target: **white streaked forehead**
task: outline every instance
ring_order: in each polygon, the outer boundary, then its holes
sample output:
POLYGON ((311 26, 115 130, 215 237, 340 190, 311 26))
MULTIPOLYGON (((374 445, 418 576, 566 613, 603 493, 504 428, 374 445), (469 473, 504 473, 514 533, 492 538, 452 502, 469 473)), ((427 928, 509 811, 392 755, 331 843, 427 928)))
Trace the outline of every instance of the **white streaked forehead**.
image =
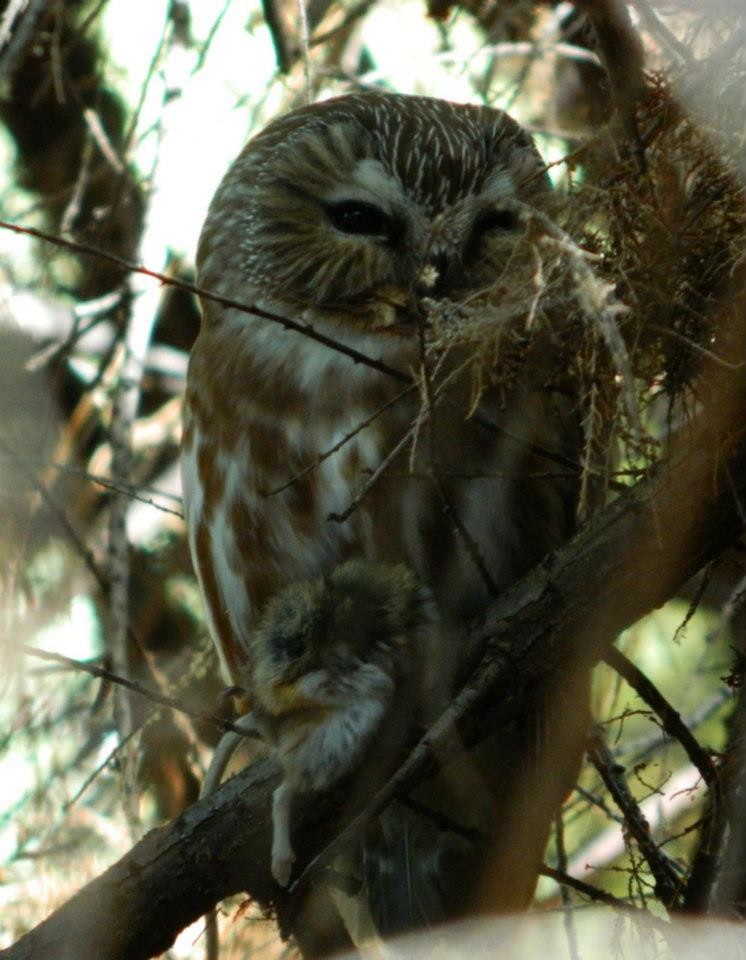
POLYGON ((392 210, 407 203, 407 198, 400 183, 384 166, 379 160, 370 157, 359 160, 353 167, 348 181, 335 186, 325 198, 329 201, 351 199, 372 202, 388 210, 392 210))

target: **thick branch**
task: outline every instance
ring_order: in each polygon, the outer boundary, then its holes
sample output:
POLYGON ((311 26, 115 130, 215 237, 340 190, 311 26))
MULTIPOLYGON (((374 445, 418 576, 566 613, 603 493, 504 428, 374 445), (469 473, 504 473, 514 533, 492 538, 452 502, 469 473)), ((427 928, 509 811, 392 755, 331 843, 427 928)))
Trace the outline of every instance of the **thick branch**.
POLYGON ((3 954, 6 959, 51 957, 61 960, 128 960, 157 956, 170 947, 179 931, 202 915, 230 890, 250 889, 255 897, 267 903, 272 893, 268 867, 270 833, 269 796, 277 781, 276 769, 269 763, 257 763, 224 785, 217 793, 193 806, 166 827, 149 832, 127 855, 79 892, 72 899, 3 954))

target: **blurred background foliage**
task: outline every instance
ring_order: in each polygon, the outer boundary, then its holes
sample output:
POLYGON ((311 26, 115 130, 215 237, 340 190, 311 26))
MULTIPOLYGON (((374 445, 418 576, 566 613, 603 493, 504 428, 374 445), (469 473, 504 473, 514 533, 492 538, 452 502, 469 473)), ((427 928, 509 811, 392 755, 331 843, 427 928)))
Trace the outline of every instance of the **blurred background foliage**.
MULTIPOLYGON (((0 2, 0 218, 107 251, 108 260, 0 228, 0 946, 7 946, 118 857, 147 829, 172 817, 193 801, 219 728, 203 714, 222 711, 221 685, 191 571, 180 512, 178 465, 181 403, 188 353, 200 322, 192 295, 128 270, 125 260, 191 282, 197 235, 218 179, 247 138, 277 114, 307 101, 358 89, 382 88, 504 107, 533 131, 565 205, 561 222, 594 256, 597 275, 617 299, 634 384, 620 384, 619 370, 585 355, 583 369, 588 397, 588 464, 605 475, 608 499, 659 460, 670 431, 705 404, 696 380, 704 356, 727 363, 728 343, 717 323, 744 240, 746 16, 742 3, 634 0, 622 5, 518 0, 264 0, 29 0, 0 2), (176 699, 186 713, 122 695, 108 679, 83 673, 73 662, 40 659, 39 649, 98 666, 176 699), (633 430, 619 393, 633 389, 641 420, 633 430)), ((744 567, 736 551, 701 573, 684 594, 625 633, 619 646, 682 718, 710 760, 727 750, 738 689, 737 650, 743 625, 744 567)), ((593 708, 611 765, 648 823, 656 845, 684 886, 697 862, 709 796, 700 772, 651 707, 609 665, 596 668, 593 708)), ((650 868, 596 764, 587 764, 549 847, 536 906, 579 908, 600 893, 661 913, 650 868), (589 886, 558 884, 557 870, 589 886)), ((227 957, 244 955, 248 944, 278 953, 273 925, 237 901, 229 905, 227 957)), ((182 934, 169 957, 201 956, 200 923, 182 934)))

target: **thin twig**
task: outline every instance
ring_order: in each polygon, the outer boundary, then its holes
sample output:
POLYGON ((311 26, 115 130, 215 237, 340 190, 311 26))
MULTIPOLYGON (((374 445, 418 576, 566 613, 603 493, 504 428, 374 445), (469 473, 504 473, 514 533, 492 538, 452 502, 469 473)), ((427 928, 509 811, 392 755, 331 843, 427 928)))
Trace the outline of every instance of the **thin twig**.
MULTIPOLYGON (((123 494, 131 500, 139 502, 152 507, 156 510, 183 520, 184 516, 183 512, 161 505, 151 498, 140 495, 136 491, 139 487, 122 481, 114 481, 98 475, 89 473, 88 471, 71 468, 61 464, 53 463, 47 465, 52 468, 71 475, 76 475, 88 480, 95 485, 123 494)), ((154 490, 154 494, 177 501, 181 499, 178 495, 169 493, 165 491, 154 490)))
MULTIPOLYGON (((480 412, 476 412, 470 419, 484 429, 501 435, 522 445, 525 450, 570 470, 575 475, 579 474, 583 469, 582 465, 559 452, 548 449, 499 425, 480 412)), ((624 485, 618 484, 620 490, 624 489, 624 485)), ((456 404, 448 403, 452 408, 456 404)))
POLYGON ((109 765, 117 754, 130 743, 142 730, 144 724, 139 724, 126 733, 116 745, 85 779, 73 796, 62 804, 62 811, 63 815, 68 813, 88 789, 109 765))
POLYGON ((202 68, 215 37, 231 4, 232 0, 224 0, 223 7, 213 20, 205 40, 201 43, 197 60, 192 70, 192 75, 195 75, 202 68))
MULTIPOLYGON (((671 741, 670 735, 658 726, 652 735, 643 736, 627 742, 618 748, 619 752, 634 758, 637 763, 671 741)), ((688 729, 693 730, 705 723, 716 712, 722 708, 724 704, 732 700, 732 692, 725 686, 724 688, 704 702, 688 717, 683 722, 688 729)), ((618 750, 614 750, 615 756, 618 750)))
POLYGON ((695 60, 691 52, 684 43, 679 40, 659 17, 647 0, 632 0, 632 1, 648 31, 672 50, 690 67, 695 65, 695 60))
POLYGON ((574 790, 579 795, 577 796, 591 807, 595 807, 602 811, 610 820, 619 825, 623 824, 623 818, 619 813, 615 813, 605 801, 602 797, 597 797, 590 791, 585 788, 580 784, 576 784, 574 790))
POLYGON ((107 162, 114 172, 121 175, 125 172, 125 163, 119 156, 107 133, 105 128, 98 114, 92 108, 84 108, 83 115, 86 125, 93 139, 107 162))
POLYGON ((153 278, 163 284, 189 292, 205 300, 277 323, 287 330, 297 332, 349 357, 354 362, 373 368, 403 383, 411 383, 411 377, 407 374, 341 343, 336 340, 317 331, 312 324, 305 323, 272 313, 257 306, 222 296, 195 284, 144 267, 117 255, 103 251, 89 244, 62 238, 38 229, 0 220, 0 227, 22 235, 30 236, 82 255, 100 259, 132 272, 153 278))
POLYGON ((447 492, 440 473, 436 452, 437 448, 435 409, 436 395, 433 387, 430 367, 428 361, 425 334, 425 317, 419 312, 417 316, 422 380, 425 400, 427 406, 428 450, 427 467, 446 516, 450 520, 462 541, 471 561, 485 584, 489 594, 496 598, 498 594, 498 589, 494 579, 490 573, 478 545, 466 527, 447 492))
POLYGON ((476 542, 467 529, 454 505, 448 495, 441 476, 435 471, 431 477, 446 515, 450 519, 462 541, 471 561, 484 582, 490 596, 497 597, 499 592, 496 582, 488 570, 486 563, 476 542))
MULTIPOLYGON (((423 418, 428 416, 430 410, 423 410, 415 421, 373 471, 370 472, 368 478, 353 500, 342 513, 330 513, 326 519, 336 522, 342 522, 348 519, 379 480, 387 470, 388 466, 393 462, 411 438, 413 450, 416 444, 416 438, 423 418)), ((447 387, 461 372, 461 368, 457 367, 449 372, 447 376, 439 383, 435 398, 436 403, 447 387)), ((408 389, 413 389, 416 384, 412 383, 408 389)), ((378 410, 374 416, 382 411, 378 410)))
POLYGON ((24 464, 28 466, 37 466, 58 471, 67 475, 79 477, 103 488, 126 494, 133 500, 151 506, 155 509, 182 519, 184 516, 182 512, 161 505, 155 501, 137 492, 138 490, 152 493, 154 495, 179 503, 181 499, 180 495, 153 487, 131 484, 121 481, 114 481, 109 478, 78 468, 54 461, 22 458, 13 456, 12 460, 17 464, 24 464))
POLYGON ((648 328, 652 331, 676 339, 685 344, 693 350, 708 358, 727 369, 737 371, 746 367, 746 362, 733 363, 718 355, 699 344, 690 338, 673 329, 669 328, 653 323, 649 323, 648 328))
MULTIPOLYGON (((561 883, 560 889, 563 906, 563 918, 566 934, 568 951, 572 960, 580 960, 578 945, 577 932, 574 922, 572 901, 567 884, 561 883)), ((564 837, 564 826, 561 811, 555 820, 555 841, 557 852, 558 873, 567 876, 567 856, 564 837)))
POLYGON ((267 497, 275 496, 293 485, 306 475, 319 467, 324 461, 337 452, 353 438, 372 423, 382 414, 414 389, 416 384, 412 383, 397 394, 380 407, 369 417, 359 423, 330 448, 320 454, 311 462, 281 485, 263 493, 267 497))
POLYGON ((624 827, 634 839, 655 880, 656 894, 666 907, 671 907, 675 905, 681 893, 681 882, 673 863, 652 838, 649 825, 628 786, 624 777, 624 768, 617 763, 601 736, 595 736, 589 745, 588 756, 624 816, 624 827))
POLYGON ((604 903, 610 906, 627 911, 639 909, 594 886, 576 878, 559 869, 543 864, 539 871, 540 875, 550 878, 562 886, 572 888, 595 902, 604 903))
POLYGON ((330 512, 327 517, 329 521, 342 523, 348 519, 386 471, 387 467, 395 460, 415 433, 416 426, 412 424, 377 466, 350 503, 341 513, 330 512))
POLYGON ((106 668, 48 651, 21 642, 13 642, 14 647, 25 654, 62 665, 123 687, 139 695, 152 702, 176 711, 187 716, 196 721, 205 722, 215 726, 225 732, 230 731, 240 733, 245 736, 249 736, 241 727, 212 713, 192 710, 175 699, 147 688, 135 681, 122 677, 106 668))
POLYGON ((680 743, 708 786, 713 787, 718 781, 718 771, 710 755, 699 743, 679 714, 643 672, 616 647, 611 647, 604 658, 605 662, 616 671, 657 715, 665 732, 680 743))
POLYGON ((716 568, 716 564, 711 564, 705 570, 692 596, 683 620, 676 628, 672 639, 674 643, 678 642, 684 637, 687 627, 699 608, 705 593, 713 577, 716 568))
MULTIPOLYGON (((551 473, 544 471, 496 471, 449 471, 445 470, 440 473, 442 478, 461 480, 490 479, 503 479, 507 480, 518 479, 524 480, 531 479, 562 480, 575 479, 576 473, 551 473)), ((405 477, 429 482, 432 478, 427 473, 415 471, 399 472, 393 471, 388 474, 392 477, 405 477)))
POLYGON ((92 554, 65 514, 64 509, 57 504, 41 480, 26 466, 21 458, 17 457, 14 449, 0 436, 0 450, 13 461, 16 467, 27 479, 40 496, 44 503, 65 532, 85 563, 86 567, 92 575, 104 594, 108 594, 109 582, 98 566, 92 554))

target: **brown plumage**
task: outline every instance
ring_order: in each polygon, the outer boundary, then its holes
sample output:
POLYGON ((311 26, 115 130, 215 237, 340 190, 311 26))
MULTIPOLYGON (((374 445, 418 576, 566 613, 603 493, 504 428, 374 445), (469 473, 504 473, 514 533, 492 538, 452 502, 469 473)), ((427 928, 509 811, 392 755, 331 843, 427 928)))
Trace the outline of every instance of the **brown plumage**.
MULTIPOLYGON (((527 133, 501 111, 424 98, 365 92, 297 110, 275 122, 250 142, 225 176, 211 205, 198 252, 199 284, 217 293, 312 325, 318 332, 409 375, 422 368, 421 322, 424 326, 430 393, 437 395, 437 409, 428 416, 426 389, 404 391, 402 382, 269 320, 204 300, 202 330, 192 352, 186 400, 183 477, 191 546, 212 632, 230 681, 252 686, 253 630, 269 598, 286 584, 324 576, 351 558, 410 566, 431 590, 444 627, 438 661, 426 666, 441 681, 431 689, 454 688, 468 659, 465 624, 486 609, 491 595, 509 586, 573 530, 575 478, 550 460, 577 461, 581 431, 571 402, 528 371, 519 383, 494 388, 483 375, 476 393, 469 346, 428 344, 429 316, 438 313, 440 332, 451 314, 499 301, 501 292, 522 283, 519 261, 527 242, 521 204, 551 211, 551 189, 540 158, 527 133), (344 522, 335 519, 351 505, 362 487, 385 460, 386 468, 344 522)), ((512 791, 511 774, 488 780, 474 819, 455 796, 450 814, 492 831, 492 814, 512 791)), ((440 905, 391 920, 392 929, 464 910, 467 897, 451 897, 441 863, 438 885, 444 888, 440 905)), ((527 881, 516 880, 524 901, 537 865, 532 851, 527 881)), ((511 757, 521 756, 520 735, 502 738, 511 757)), ((369 886, 375 886, 375 868, 368 857, 369 886)), ((448 869, 462 888, 464 871, 448 869)))

